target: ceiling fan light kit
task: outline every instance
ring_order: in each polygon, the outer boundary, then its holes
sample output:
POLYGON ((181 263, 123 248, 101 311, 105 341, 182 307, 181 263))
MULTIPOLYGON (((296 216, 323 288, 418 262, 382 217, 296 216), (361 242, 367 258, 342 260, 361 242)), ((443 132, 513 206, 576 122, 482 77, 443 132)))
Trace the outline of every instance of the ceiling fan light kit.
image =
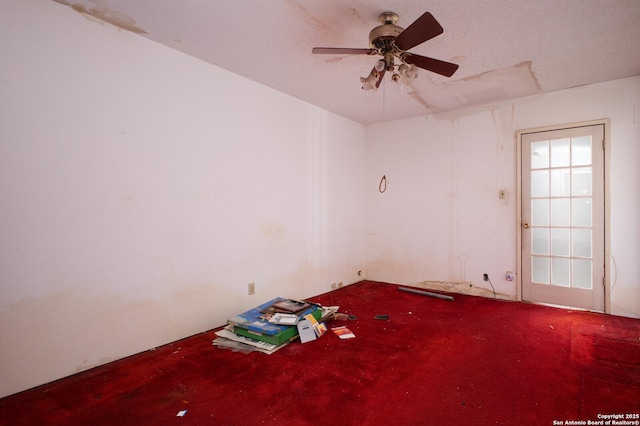
POLYGON ((443 33, 443 28, 430 13, 426 12, 405 29, 397 25, 399 18, 394 12, 383 12, 379 18, 381 24, 373 29, 369 35, 370 48, 328 48, 316 47, 312 49, 312 54, 365 54, 383 56, 375 64, 368 76, 360 78, 363 90, 374 90, 379 87, 386 72, 392 73, 391 80, 406 86, 410 86, 413 80, 417 79, 418 67, 450 78, 455 73, 459 65, 448 62, 411 53, 408 50, 422 43, 443 33), (395 64, 397 59, 400 64, 395 64))

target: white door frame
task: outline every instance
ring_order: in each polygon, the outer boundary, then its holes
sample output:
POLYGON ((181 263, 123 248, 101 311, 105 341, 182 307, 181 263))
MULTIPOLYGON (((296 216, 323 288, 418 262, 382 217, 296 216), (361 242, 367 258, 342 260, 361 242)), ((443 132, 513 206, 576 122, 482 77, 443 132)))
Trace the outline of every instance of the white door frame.
POLYGON ((608 175, 610 166, 610 118, 589 121, 525 129, 516 131, 516 150, 517 154, 516 175, 517 180, 516 185, 516 272, 516 297, 518 301, 522 301, 522 181, 522 135, 530 133, 542 132, 597 125, 603 125, 604 129, 604 178, 605 230, 604 228, 605 247, 604 260, 605 264, 604 301, 605 313, 610 314, 611 310, 610 291, 610 191, 609 184, 610 180, 608 175))

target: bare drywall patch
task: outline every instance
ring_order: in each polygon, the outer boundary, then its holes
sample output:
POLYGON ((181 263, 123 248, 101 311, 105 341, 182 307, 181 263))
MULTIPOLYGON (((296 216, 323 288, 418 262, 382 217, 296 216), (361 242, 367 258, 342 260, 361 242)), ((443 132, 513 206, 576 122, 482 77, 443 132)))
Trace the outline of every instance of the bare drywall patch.
POLYGON ((533 71, 531 62, 527 61, 505 68, 492 70, 458 80, 437 84, 431 83, 429 87, 425 87, 423 82, 417 82, 422 88, 423 92, 427 94, 430 104, 438 106, 431 111, 440 114, 459 110, 468 107, 484 105, 537 94, 543 92, 533 71))
POLYGON ((137 26, 135 20, 123 13, 109 9, 103 2, 94 2, 97 6, 88 8, 84 5, 79 3, 72 3, 66 0, 53 0, 56 2, 70 7, 89 19, 99 22, 106 22, 122 29, 139 34, 149 34, 145 31, 137 26))
POLYGON ((532 71, 532 61, 525 61, 512 66, 500 69, 487 71, 476 75, 467 77, 461 80, 464 81, 489 80, 498 78, 502 78, 504 76, 509 76, 515 73, 517 74, 519 70, 523 70, 532 77, 536 85, 540 90, 540 86, 537 80, 532 71))
POLYGON ((455 92, 457 97, 465 104, 479 104, 527 96, 541 92, 541 88, 539 83, 532 70, 532 65, 531 61, 526 61, 513 66, 495 70, 491 70, 483 73, 465 78, 452 83, 444 84, 445 87, 455 92))

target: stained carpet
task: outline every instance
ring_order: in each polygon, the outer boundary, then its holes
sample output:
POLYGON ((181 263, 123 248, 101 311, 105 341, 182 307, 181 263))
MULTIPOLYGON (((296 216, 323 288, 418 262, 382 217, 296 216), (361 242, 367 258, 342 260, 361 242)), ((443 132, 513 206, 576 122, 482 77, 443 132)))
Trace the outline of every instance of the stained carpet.
POLYGON ((357 337, 343 341, 330 332, 313 342, 302 344, 295 342, 271 355, 235 353, 212 346, 213 330, 0 400, 0 423, 4 425, 175 425, 464 425, 551 425, 557 422, 599 420, 599 415, 640 413, 640 320, 455 294, 452 302, 400 291, 396 285, 365 281, 310 299, 325 305, 340 305, 340 311, 357 316, 356 320, 328 323, 329 327, 345 324, 357 337), (389 315, 387 320, 374 319, 377 314, 389 315), (188 410, 182 418, 176 414, 188 410))

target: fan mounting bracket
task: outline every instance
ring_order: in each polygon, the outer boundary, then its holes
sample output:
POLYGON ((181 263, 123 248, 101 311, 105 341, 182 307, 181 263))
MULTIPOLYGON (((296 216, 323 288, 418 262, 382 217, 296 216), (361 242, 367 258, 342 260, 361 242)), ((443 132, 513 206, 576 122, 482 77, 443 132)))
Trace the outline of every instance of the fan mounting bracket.
POLYGON ((399 17, 396 13, 387 11, 388 12, 383 12, 379 17, 379 22, 382 24, 391 24, 395 25, 399 21, 399 17))

